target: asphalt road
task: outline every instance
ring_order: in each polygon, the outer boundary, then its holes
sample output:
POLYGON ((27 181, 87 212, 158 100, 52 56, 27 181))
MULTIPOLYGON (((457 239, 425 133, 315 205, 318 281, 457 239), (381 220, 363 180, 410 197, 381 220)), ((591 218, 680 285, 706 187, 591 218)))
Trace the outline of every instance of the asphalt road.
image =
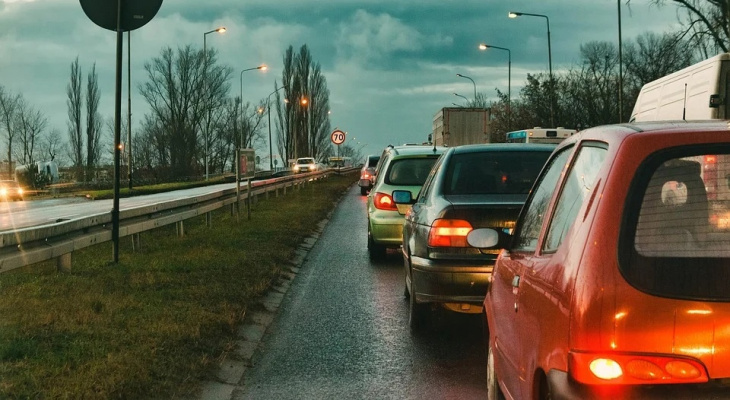
POLYGON ((392 252, 384 262, 369 262, 366 246, 366 217, 365 197, 359 195, 359 187, 353 186, 335 209, 327 226, 305 261, 300 272, 287 293, 277 316, 264 337, 261 349, 253 359, 254 366, 243 377, 243 390, 234 396, 238 399, 486 399, 486 359, 481 333, 481 319, 477 316, 443 312, 435 313, 437 318, 426 331, 414 335, 408 327, 408 304, 403 295, 403 269, 401 253, 392 252))

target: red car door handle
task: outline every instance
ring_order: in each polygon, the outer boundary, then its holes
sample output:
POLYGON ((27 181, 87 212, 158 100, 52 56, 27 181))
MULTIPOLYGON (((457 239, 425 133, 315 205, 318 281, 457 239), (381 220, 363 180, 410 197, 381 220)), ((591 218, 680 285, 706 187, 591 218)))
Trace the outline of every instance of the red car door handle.
MULTIPOLYGON (((512 291, 515 296, 518 294, 520 280, 520 276, 519 275, 515 275, 512 280, 512 291)), ((515 299, 514 307, 514 311, 517 312, 518 310, 518 306, 517 299, 515 299)))

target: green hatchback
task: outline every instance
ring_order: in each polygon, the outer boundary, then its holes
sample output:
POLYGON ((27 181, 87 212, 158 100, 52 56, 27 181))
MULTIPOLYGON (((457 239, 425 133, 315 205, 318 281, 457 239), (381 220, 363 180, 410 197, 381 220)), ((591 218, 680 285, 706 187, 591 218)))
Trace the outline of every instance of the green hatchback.
POLYGON ((410 145, 404 146, 387 147, 383 152, 376 173, 375 181, 368 197, 368 245, 370 259, 379 259, 385 257, 387 248, 397 248, 401 245, 403 228, 404 216, 410 207, 409 205, 396 205, 392 197, 392 191, 397 190, 408 190, 416 196, 427 178, 433 166, 446 148, 438 146, 410 145))

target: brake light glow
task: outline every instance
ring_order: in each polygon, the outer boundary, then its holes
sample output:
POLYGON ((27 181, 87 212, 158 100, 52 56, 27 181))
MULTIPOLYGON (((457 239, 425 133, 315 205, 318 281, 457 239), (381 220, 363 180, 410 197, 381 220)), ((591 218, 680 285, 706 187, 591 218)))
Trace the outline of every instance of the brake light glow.
POLYGON ((696 383, 708 382, 709 378, 703 365, 698 360, 682 357, 635 354, 603 354, 570 352, 569 357, 569 372, 575 380, 584 384, 599 385, 658 384, 696 383))
POLYGON ((467 235, 471 232, 472 228, 471 224, 467 221, 463 220, 441 219, 437 219, 432 224, 429 234, 428 245, 432 247, 469 247, 466 240, 467 235))
POLYGON ((384 210, 397 211, 397 207, 391 196, 385 193, 377 192, 374 197, 374 205, 377 209, 384 210))
POLYGON ((615 379, 621 376, 623 372, 619 364, 612 360, 603 358, 599 358, 594 360, 590 364, 590 369, 593 374, 598 378, 607 380, 611 379, 615 379))
POLYGON ((365 173, 361 174, 360 180, 361 179, 370 179, 371 175, 368 173, 365 173))

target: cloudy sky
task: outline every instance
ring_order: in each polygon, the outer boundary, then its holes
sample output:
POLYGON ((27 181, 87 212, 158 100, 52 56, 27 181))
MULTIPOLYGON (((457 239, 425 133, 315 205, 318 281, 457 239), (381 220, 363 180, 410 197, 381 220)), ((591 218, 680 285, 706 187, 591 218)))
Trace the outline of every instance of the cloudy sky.
MULTIPOLYGON (((283 51, 291 44, 296 50, 305 43, 324 72, 330 92, 332 126, 348 132, 348 141, 364 153, 379 153, 388 143, 422 142, 430 131, 434 114, 442 107, 465 102, 453 92, 472 98, 474 91, 471 81, 456 76, 457 72, 473 78, 479 91, 494 99, 496 88, 507 91, 507 52, 496 50, 481 53, 476 46, 482 42, 512 50, 512 95, 516 98, 527 74, 548 71, 546 20, 537 17, 507 18, 508 10, 547 15, 550 19, 553 71, 565 70, 578 63, 580 44, 596 40, 617 42, 617 2, 613 0, 219 0, 164 0, 158 14, 145 26, 132 32, 131 49, 133 130, 148 108, 136 88, 146 77, 142 66, 167 47, 203 46, 203 33, 224 25, 227 33, 206 35, 207 46, 216 48, 222 62, 233 67, 232 95, 238 95, 241 75, 244 101, 255 103, 273 91, 275 79, 280 81, 283 51), (263 63, 271 70, 239 72, 263 63)), ((77 0, 0 0, 0 84, 12 93, 21 93, 27 101, 47 115, 50 127, 66 131, 67 112, 65 88, 69 81, 70 65, 78 56, 84 78, 95 62, 102 96, 100 111, 106 118, 114 115, 115 33, 98 27, 88 19, 77 0)), ((662 32, 677 30, 675 6, 652 7, 649 0, 633 0, 630 7, 622 6, 622 29, 624 41, 647 31, 662 32)), ((126 81, 124 87, 122 113, 126 113, 126 81)), ((124 46, 126 80, 126 42, 124 46)))

